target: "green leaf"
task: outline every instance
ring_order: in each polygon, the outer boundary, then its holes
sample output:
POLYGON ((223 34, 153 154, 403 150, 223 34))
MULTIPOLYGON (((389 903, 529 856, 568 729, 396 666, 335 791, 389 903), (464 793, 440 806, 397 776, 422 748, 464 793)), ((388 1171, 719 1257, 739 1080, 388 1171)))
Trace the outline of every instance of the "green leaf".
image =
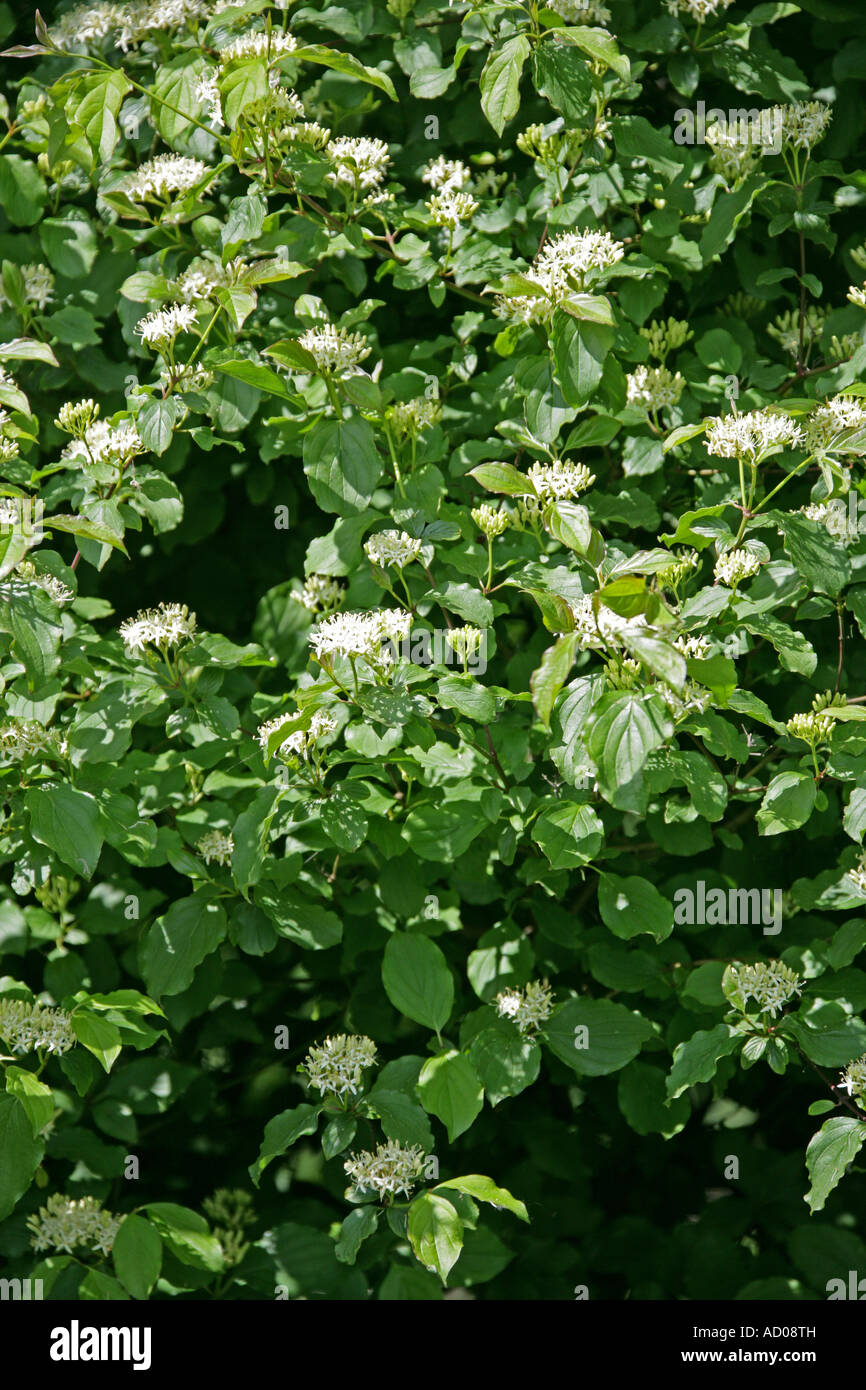
POLYGON ((606 324, 577 319, 563 309, 557 307, 552 320, 551 342, 557 374, 564 398, 569 405, 578 406, 589 400, 601 381, 605 361, 614 341, 614 331, 606 324))
POLYGON ((55 1103, 51 1088, 37 1078, 34 1073, 8 1063, 5 1068, 6 1092, 18 1100, 26 1112, 32 1125, 34 1137, 38 1137, 42 1131, 51 1121, 55 1112, 55 1103))
POLYGON ((771 779, 757 813, 758 834, 767 836, 781 834, 798 828, 808 821, 815 806, 817 790, 814 778, 810 773, 794 771, 778 773, 771 779))
POLYGON ((452 1050, 427 1061, 422 1068, 418 1083, 418 1093, 426 1112, 433 1114, 445 1124, 451 1142, 471 1127, 483 1106, 483 1089, 468 1055, 452 1050))
POLYGON ((617 1090, 618 1105, 629 1126, 639 1134, 660 1134, 667 1139, 680 1132, 688 1121, 691 1111, 688 1099, 682 1097, 669 1104, 666 1097, 665 1076, 661 1069, 636 1060, 621 1073, 617 1090))
POLYGON ((540 1071, 541 1049, 536 1041, 522 1035, 508 1021, 497 1018, 491 1025, 483 1029, 472 1038, 468 1050, 470 1060, 491 1106, 495 1107, 503 1100, 519 1094, 536 1081, 540 1071))
POLYGON ((88 879, 92 877, 99 859, 104 834, 98 801, 87 792, 80 791, 65 783, 34 787, 25 793, 24 802, 29 812, 31 833, 37 841, 55 852, 61 860, 88 879))
POLYGON ((409 933, 394 933, 386 945, 382 968, 382 979, 385 991, 394 1007, 407 1017, 437 1032, 443 1028, 451 1014, 454 996, 453 979, 442 951, 429 937, 409 933))
POLYGON ((845 1116, 828 1119, 811 1140, 806 1150, 806 1164, 810 1179, 810 1189, 805 1198, 812 1213, 822 1210, 830 1193, 835 1189, 849 1165, 856 1157, 866 1137, 866 1122, 845 1116))
POLYGON ((524 64, 531 50, 529 40, 522 34, 506 40, 502 45, 493 49, 487 59, 480 78, 481 104, 485 116, 498 135, 502 135, 505 125, 516 116, 520 105, 520 82, 524 64))
POLYGON ((586 61, 575 45, 558 41, 554 30, 536 48, 534 60, 536 90, 550 102, 567 120, 583 122, 587 116, 592 94, 592 81, 586 61))
POLYGON ((566 681, 578 649, 578 638, 576 633, 569 633, 560 637, 554 645, 546 650, 539 666, 529 679, 535 709, 545 728, 550 728, 550 718, 554 703, 566 681))
POLYGON ((379 479, 381 467, 372 427, 358 416, 342 420, 322 420, 304 440, 304 467, 314 499, 323 510, 345 517, 359 514, 367 508, 379 479))
POLYGON ((226 920, 224 910, 217 904, 195 894, 177 901, 146 930, 140 948, 140 965, 149 993, 157 998, 182 993, 191 983, 197 966, 220 945, 226 934, 226 920))
POLYGON ((667 1080, 667 1094, 673 1101, 692 1085, 711 1080, 715 1074, 718 1061, 736 1049, 742 1041, 741 1036, 733 1031, 727 1024, 719 1024, 711 1030, 696 1032, 692 1037, 676 1046, 673 1056, 673 1065, 667 1080))
POLYGON ((14 1096, 0 1092, 0 1152, 2 1159, 0 1166, 0 1220, 4 1220, 27 1190, 44 1155, 44 1143, 34 1136, 30 1117, 21 1101, 14 1096))
POLYGON ((363 1241, 376 1232, 379 1218, 379 1211, 375 1206, 365 1205, 354 1210, 343 1220, 335 1247, 336 1259, 348 1265, 354 1265, 363 1241))
POLYGON ((285 1111, 272 1118, 266 1125, 258 1157, 250 1169, 250 1175, 255 1186, 259 1186, 261 1174, 273 1159, 282 1155, 301 1137, 315 1133, 319 1124, 320 1107, 315 1105, 302 1104, 294 1108, 285 1111))
POLYGON ((811 590, 834 596, 850 581, 852 573, 850 557, 844 547, 832 539, 825 526, 797 514, 783 514, 778 521, 783 534, 785 546, 795 567, 811 590))
POLYGON ((389 77, 375 69, 364 65, 351 54, 330 49, 320 45, 305 45, 294 50, 291 56, 292 60, 312 62, 337 71, 373 86, 386 93, 391 100, 397 101, 396 92, 389 77))
POLYGON ((162 1242, 156 1228, 147 1219, 131 1213, 122 1221, 112 1246, 112 1260, 116 1274, 122 1285, 136 1299, 147 1300, 160 1274, 162 1262, 162 1242))
POLYGON ((667 898, 662 896, 648 880, 635 876, 624 877, 605 871, 599 880, 598 899, 601 918, 615 935, 627 940, 641 933, 651 933, 658 942, 667 939, 674 927, 673 903, 667 898))
POLYGON ((109 1072, 122 1049, 122 1043, 120 1031, 114 1023, 96 1014, 76 1010, 71 1017, 72 1029, 81 1044, 96 1057, 105 1071, 109 1072))
POLYGON ((408 1219, 408 1234, 412 1249, 419 1261, 429 1270, 438 1274, 444 1285, 452 1267, 456 1262, 463 1244, 463 1224, 454 1206, 435 1191, 421 1193, 410 1205, 408 1219))
POLYGON ((514 1196, 506 1189, 499 1187, 487 1175, 471 1174, 447 1180, 439 1185, 434 1191, 445 1189, 456 1190, 478 1200, 512 1212, 521 1220, 528 1223, 529 1217, 525 1204, 514 1196))
POLYGON ((8 220, 15 225, 29 227, 38 222, 47 199, 47 187, 34 161, 27 160, 16 154, 2 154, 0 158, 0 203, 8 220))
POLYGON ((591 804, 564 799, 556 805, 546 808, 537 819, 532 831, 532 838, 541 848, 553 869, 568 869, 582 866, 596 857, 604 842, 604 826, 591 804))
POLYGON ((147 1203, 143 1208, 168 1249, 184 1265, 214 1273, 222 1272, 224 1265, 222 1250, 216 1238, 210 1233, 207 1222, 198 1213, 180 1205, 164 1202, 147 1203))
POLYGON ((546 1041, 557 1057, 580 1075, 592 1076, 605 1075, 618 1070, 634 1059, 652 1033, 652 1028, 646 1019, 619 1004, 586 998, 573 998, 556 1007, 544 1028, 546 1041))

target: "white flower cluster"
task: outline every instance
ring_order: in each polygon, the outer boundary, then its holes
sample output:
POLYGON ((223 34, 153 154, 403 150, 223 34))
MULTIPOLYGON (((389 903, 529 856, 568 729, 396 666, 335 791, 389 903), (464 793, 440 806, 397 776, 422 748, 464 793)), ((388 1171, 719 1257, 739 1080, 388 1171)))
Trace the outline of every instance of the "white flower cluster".
POLYGON ((359 333, 352 333, 345 329, 326 324, 308 329, 298 339, 299 344, 314 357, 318 372, 335 375, 351 372, 370 355, 371 350, 365 337, 359 333))
POLYGON ((100 43, 110 35, 118 48, 126 52, 153 33, 186 28, 197 20, 226 8, 230 0, 218 0, 215 4, 207 0, 128 0, 124 3, 117 3, 113 0, 102 0, 102 3, 79 5, 59 18, 51 30, 51 37, 60 48, 73 50, 100 43))
POLYGON ((73 1047, 77 1040, 72 1028, 70 1015, 65 1011, 19 1000, 2 998, 0 1002, 0 1036, 14 1053, 45 1052, 56 1055, 61 1055, 73 1047))
POLYGON ((432 187, 436 192, 459 191, 469 184, 471 177, 470 169, 461 160, 448 160, 441 154, 426 165, 421 175, 422 181, 432 187))
POLYGON ((551 9, 566 21, 569 25, 588 26, 605 26, 611 20, 611 12, 597 0, 547 0, 547 8, 551 9))
POLYGON ((818 101, 802 102, 774 108, 774 113, 781 122, 783 140, 786 147, 810 150, 822 139, 832 119, 832 109, 826 104, 818 101))
POLYGON ((309 641, 317 658, 329 662, 335 657, 362 658, 376 666, 389 665, 389 654, 384 643, 403 640, 409 635, 413 615, 400 609, 379 609, 368 612, 345 612, 332 615, 311 631, 309 641))
MULTIPOLYGON (((297 730, 286 735, 275 752, 282 755, 292 754, 305 758, 321 739, 334 732, 338 722, 336 716, 326 710, 318 710, 312 715, 309 730, 297 730)), ((286 724, 294 719, 295 715, 287 714, 263 723, 257 730, 257 738, 267 761, 270 741, 273 735, 286 724)))
POLYGON ((511 523, 507 512, 498 509, 488 503, 484 503, 471 510, 471 517, 480 531, 490 540, 504 533, 509 527, 511 523))
POLYGON ((681 14, 685 15, 701 24, 723 12, 732 4, 734 0, 665 0, 665 8, 673 15, 681 14))
POLYGON ((824 526, 830 536, 835 540, 846 546, 853 546, 859 541, 859 535, 855 518, 850 520, 844 499, 836 498, 824 502, 808 504, 800 509, 802 515, 824 526))
POLYGON ((734 586, 743 580, 757 574, 760 568, 760 561, 756 555, 744 549, 732 549, 723 554, 717 559, 714 569, 714 575, 716 580, 729 586, 734 586))
POLYGON ((539 287, 540 293, 497 298, 496 314, 528 323, 545 323, 551 319, 557 305, 576 291, 583 291, 606 270, 610 269, 623 258, 625 247, 606 232, 592 231, 574 232, 566 231, 547 242, 524 277, 539 287))
POLYGON ((62 605, 72 601, 74 595, 72 590, 58 578, 48 572, 38 572, 34 564, 29 561, 23 561, 16 567, 15 578, 26 584, 41 588, 57 605, 62 605))
POLYGON ((7 762, 18 762, 37 757, 46 758, 51 760, 66 757, 68 750, 67 740, 55 730, 47 728, 33 720, 11 720, 0 727, 0 760, 7 762))
POLYGON ((385 568, 393 565, 401 569, 416 559, 421 549, 422 541, 412 537, 406 532, 394 530, 387 530, 374 534, 364 543, 364 550, 371 562, 385 568))
POLYGON ((672 372, 663 365, 652 367, 641 365, 627 375, 627 403, 640 406, 651 413, 675 406, 679 401, 686 384, 685 380, 679 372, 672 372))
POLYGON ((866 429, 866 409, 861 398, 840 394, 824 402, 811 411, 804 424, 805 446, 810 452, 819 453, 830 451, 835 446, 845 442, 850 432, 866 429))
POLYGON ((643 617, 630 621, 615 612, 602 603, 596 615, 592 594, 584 594, 578 602, 572 604, 574 619, 574 630, 578 636, 578 642, 581 650, 600 650, 607 644, 619 646, 623 629, 641 628, 646 626, 643 617))
POLYGON ((703 660, 709 656, 710 650, 709 638, 701 635, 690 635, 681 634, 674 640, 674 645, 686 659, 703 660))
POLYGON ((119 1228, 124 1218, 103 1209, 101 1203, 91 1196, 73 1200, 61 1194, 53 1194, 39 1211, 27 1218, 27 1226, 31 1233, 31 1244, 36 1251, 54 1249, 71 1254, 75 1248, 83 1246, 106 1256, 110 1253, 119 1228))
POLYGON ((809 744, 816 744, 820 742, 826 742, 832 734, 835 720, 829 715, 821 712, 810 711, 796 714, 786 722, 787 731, 790 735, 809 744))
POLYGON ((760 143, 756 144, 751 137, 751 131, 742 131, 739 125, 731 127, 726 123, 715 123, 706 130, 706 143, 712 148, 708 166, 712 172, 720 175, 728 186, 736 186, 759 166, 762 150, 760 143))
POLYGON ((144 652, 148 644, 163 651, 168 648, 175 647, 192 637, 196 630, 196 617, 185 605, 160 603, 157 608, 140 611, 135 618, 127 619, 121 624, 119 632, 129 655, 136 655, 144 652))
POLYGON ((760 1012, 767 1012, 773 1017, 800 992, 804 983, 796 973, 782 962, 776 961, 737 966, 731 968, 737 990, 745 1000, 753 999, 758 1005, 760 1012))
POLYGON ((179 362, 168 365, 160 366, 160 382, 164 388, 170 387, 182 393, 200 393, 208 389, 214 382, 213 372, 207 368, 195 364, 189 365, 179 362))
MULTIPOLYGON (((18 266, 22 276, 24 300, 40 312, 53 300, 55 277, 49 268, 42 263, 32 263, 18 266)), ((0 282, 0 307, 12 305, 0 282)))
POLYGON ((118 188, 134 202, 143 203, 149 201, 165 202, 175 195, 183 196, 196 187, 208 172, 208 166, 201 160, 175 153, 158 155, 142 164, 138 169, 124 178, 118 188))
POLYGON ((555 458, 549 463, 534 462, 526 474, 534 487, 537 496, 542 504, 556 500, 565 500, 573 498, 588 490, 595 483, 595 477, 584 464, 555 458))
POLYGON ((380 139, 364 137, 339 136, 330 140, 325 150, 332 167, 327 177, 332 184, 359 192, 378 192, 385 179, 390 161, 389 146, 380 139))
POLYGON ((261 58, 274 62, 297 49, 297 41, 294 36, 276 29, 268 31, 250 31, 232 40, 219 51, 219 59, 221 66, 226 67, 230 62, 261 58))
POLYGON ((462 223, 471 220, 478 207, 477 201, 468 193, 453 189, 446 189, 435 194, 425 205, 434 223, 439 226, 454 230, 462 223))
POLYGON ((149 313, 135 325, 135 332, 141 337, 143 344, 159 350, 171 344, 179 333, 189 331, 196 326, 198 314, 196 308, 186 304, 175 304, 149 313))
POLYGON ((866 1108, 863 1102, 866 1095, 866 1054, 849 1064, 841 1074, 840 1082, 837 1089, 846 1091, 848 1095, 855 1098, 862 1108, 866 1108))
POLYGON ((222 866, 230 865, 234 849, 233 836, 211 828, 198 841, 196 847, 198 852, 207 864, 216 863, 222 866))
POLYGON ((219 71, 215 68, 206 68, 197 79, 194 90, 196 98, 207 110, 207 114, 215 127, 223 129, 225 125, 219 81, 219 71))
POLYGON ((183 272, 169 283, 169 290, 173 298, 182 303, 187 304, 211 300, 219 289, 223 288, 235 278, 236 269, 244 268, 246 263, 240 258, 224 267, 217 262, 197 256, 183 272))
POLYGON ((498 994, 494 1002, 498 1014, 513 1021, 523 1034, 531 1034, 537 1031, 550 1015, 553 1007, 553 996, 547 981, 529 982, 524 989, 512 988, 498 994))
POLYGON ((439 422, 442 416, 442 408, 437 400, 420 397, 404 402, 396 402, 389 410, 389 417, 398 433, 404 435, 415 435, 439 422))
POLYGON ((82 434, 65 446, 62 455, 64 461, 84 467, 102 465, 123 467, 145 450, 134 421, 124 420, 115 425, 103 420, 96 420, 85 427, 82 434))
POLYGON ((789 416, 765 408, 743 414, 732 414, 712 419, 706 433, 705 446, 709 454, 719 457, 744 459, 756 463, 781 448, 792 448, 802 441, 802 430, 789 416))
POLYGON ((851 286, 848 291, 847 295, 847 299, 856 306, 866 310, 866 283, 862 286, 851 286))
POLYGON ((306 1074, 311 1086, 324 1094, 331 1094, 340 1098, 348 1094, 355 1095, 361 1088, 364 1070, 375 1064, 377 1057, 376 1045, 369 1037, 362 1035, 336 1035, 325 1039, 323 1044, 311 1047, 300 1070, 306 1074))
POLYGON ((373 1152, 367 1151, 352 1155, 344 1164, 344 1169, 357 1188, 376 1192, 380 1199, 401 1194, 408 1196, 423 1174, 426 1155, 421 1145, 404 1146, 396 1141, 388 1141, 373 1152))
POLYGON ((326 575, 312 574, 306 579, 302 589, 292 591, 290 597, 311 612, 325 612, 338 608, 344 596, 345 588, 339 581, 326 575))

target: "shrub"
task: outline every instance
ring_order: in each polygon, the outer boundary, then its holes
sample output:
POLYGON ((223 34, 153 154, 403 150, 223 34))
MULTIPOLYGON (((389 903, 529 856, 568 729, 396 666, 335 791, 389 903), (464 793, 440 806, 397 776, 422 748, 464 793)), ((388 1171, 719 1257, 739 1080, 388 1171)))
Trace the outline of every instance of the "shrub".
POLYGON ((745 6, 725 0, 588 0, 276 4, 134 0, 58 10, 8 50, 0 159, 3 803, 0 1246, 13 1275, 42 1279, 49 1298, 437 1299, 453 1288, 483 1299, 819 1297, 866 1253, 850 1228, 865 1214, 861 1177, 839 1182, 866 1138, 866 977, 856 962, 866 943, 863 457, 866 447, 861 59, 848 2, 745 6))

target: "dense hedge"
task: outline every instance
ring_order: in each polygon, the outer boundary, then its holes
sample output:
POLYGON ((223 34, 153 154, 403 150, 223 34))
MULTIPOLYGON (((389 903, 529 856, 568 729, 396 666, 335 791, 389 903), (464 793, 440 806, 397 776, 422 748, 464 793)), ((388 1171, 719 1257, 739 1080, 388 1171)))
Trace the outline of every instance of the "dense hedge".
POLYGON ((826 1298, 829 1280, 866 1270, 859 1150, 866 1136, 866 858, 866 550, 861 523, 866 439, 863 44, 855 0, 758 4, 713 0, 315 1, 311 4, 108 1, 15 20, 5 5, 0 150, 0 597, 2 856, 0 911, 0 1249, 9 1277, 42 1279, 46 1298, 439 1299, 458 1289, 480 1299, 826 1298))

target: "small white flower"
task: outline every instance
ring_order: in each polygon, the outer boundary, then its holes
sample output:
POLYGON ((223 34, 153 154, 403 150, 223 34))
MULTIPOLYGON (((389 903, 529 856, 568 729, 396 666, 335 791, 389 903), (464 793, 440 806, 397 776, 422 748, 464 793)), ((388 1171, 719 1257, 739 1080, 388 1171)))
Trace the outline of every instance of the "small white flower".
POLYGON ((215 829, 210 829, 198 841, 196 847, 198 852, 207 864, 214 863, 224 866, 231 864, 232 855, 235 847, 233 837, 230 833, 226 834, 215 829))
MULTIPOLYGON (((288 732, 275 751, 274 756, 291 754, 307 758, 320 740, 334 732, 337 727, 337 717, 328 710, 323 709, 317 711, 312 715, 308 729, 288 732)), ((293 714, 285 714, 262 724, 257 731, 257 738, 267 761, 270 741, 276 732, 295 718, 293 714)))
POLYGON ((135 171, 124 178, 118 188, 134 202, 165 201, 173 195, 186 195, 199 184, 208 172, 208 166, 199 159, 173 153, 159 155, 143 164, 135 171))
POLYGON ((547 0, 547 8, 551 9, 562 17, 568 25, 602 27, 608 24, 611 18, 611 12, 597 0, 547 0))
POLYGON ((65 461, 84 467, 102 465, 125 467, 132 459, 145 451, 135 421, 125 419, 116 425, 98 419, 84 427, 83 434, 75 438, 64 447, 62 456, 65 461))
POLYGON ((796 714, 789 719, 786 724, 787 731, 794 737, 810 744, 824 743, 831 737, 835 721, 831 716, 825 713, 810 711, 796 714))
POLYGON ((553 1007, 552 993, 547 981, 529 982, 524 989, 512 988, 499 993, 494 1002, 499 1016, 511 1019, 523 1034, 531 1034, 537 1031, 550 1015, 553 1007))
POLYGON ((371 349, 364 335, 328 324, 306 330, 298 340, 299 344, 314 356, 317 369, 323 373, 336 375, 352 371, 370 355, 371 349))
POLYGON ((470 220, 479 207, 477 202, 470 194, 452 189, 446 189, 435 194, 425 205, 432 219, 436 225, 454 230, 462 223, 470 220))
POLYGON ((189 305, 177 304, 149 313, 135 325, 135 331, 142 339, 143 344, 160 349, 170 344, 179 333, 189 331, 196 325, 198 315, 196 309, 189 305))
POLYGON ((388 415, 399 435, 416 435, 440 422, 442 415, 442 408, 438 400, 420 397, 404 402, 398 402, 389 408, 388 415))
POLYGON ((27 1226, 31 1233, 31 1244, 36 1251, 52 1249, 71 1254, 75 1248, 83 1246, 106 1256, 110 1253, 119 1228, 124 1218, 103 1209, 100 1202, 90 1195, 76 1200, 54 1193, 40 1210, 27 1218, 27 1226))
POLYGON ((427 164, 421 176, 423 182, 429 185, 437 192, 452 191, 458 191, 466 187, 471 178, 471 173, 467 166, 458 160, 448 160, 442 154, 427 164))
POLYGON ((230 62, 258 58, 264 58, 272 62, 297 49, 297 41, 294 36, 277 29, 268 31, 251 31, 238 37, 221 49, 218 56, 221 66, 227 66, 230 62))
POLYGON ((846 1091, 848 1095, 855 1098, 862 1108, 866 1108, 863 1103, 866 1092, 866 1054, 849 1064, 842 1073, 839 1085, 837 1089, 846 1091))
POLYGON ((200 76, 195 87, 195 95, 198 101, 207 108, 211 122, 218 128, 224 128, 224 121, 220 91, 218 83, 219 74, 216 68, 208 68, 200 76))
POLYGON ((290 597, 311 612, 327 612, 340 606, 345 592, 345 585, 327 575, 313 574, 306 578, 303 589, 291 591, 290 597))
POLYGON ((324 1043, 311 1047, 300 1070, 305 1072, 311 1086, 324 1094, 331 1094, 341 1098, 346 1094, 355 1095, 360 1090, 363 1080, 363 1071, 375 1064, 377 1056, 376 1044, 369 1038, 363 1035, 336 1035, 325 1039, 324 1043))
POLYGON ((737 991, 741 994, 744 1000, 753 999, 758 1004, 760 1012, 767 1012, 773 1017, 801 991, 804 982, 793 970, 780 961, 767 962, 731 967, 737 991))
POLYGON ((734 0, 665 0, 665 8, 672 14, 676 15, 678 12, 685 15, 701 24, 723 12, 732 4, 734 0))
POLYGON ((61 407, 55 420, 55 425, 66 433, 78 438, 83 437, 87 429, 98 417, 100 413, 100 405, 93 400, 88 398, 77 402, 67 402, 61 407))
POLYGON ((357 191, 378 192, 386 176, 390 159, 389 146, 383 140, 365 137, 338 136, 328 143, 326 153, 332 165, 328 180, 336 186, 344 185, 357 191))
POLYGON ((538 295, 499 296, 496 306, 496 314, 528 323, 546 323, 550 321, 557 305, 574 293, 586 290, 605 271, 611 268, 622 259, 626 248, 605 232, 593 231, 574 232, 566 231, 547 242, 524 277, 538 286, 542 293, 538 295))
POLYGON ((714 568, 714 573, 716 580, 729 586, 734 586, 744 579, 754 576, 760 570, 760 561, 756 555, 743 549, 733 549, 719 556, 714 568))
POLYGON ((389 665, 388 653, 384 643, 406 639, 411 628, 412 614, 399 609, 380 609, 369 612, 343 612, 332 615, 310 632, 309 641, 317 658, 329 661, 335 657, 362 658, 374 666, 389 665))
POLYGON ((72 1029, 71 1016, 64 1010, 14 999, 0 998, 0 1037, 14 1053, 47 1052, 54 1055, 61 1055, 76 1045, 77 1039, 72 1029))
POLYGON ((364 543, 364 550, 371 562, 385 568, 393 565, 401 569, 416 559, 421 549, 422 542, 402 531, 387 530, 373 535, 364 543))
POLYGON ((783 140, 786 147, 810 150, 822 139, 832 119, 832 108, 826 104, 818 101, 811 101, 786 105, 773 109, 781 121, 783 140))
POLYGON ((549 463, 534 462, 528 471, 528 477, 535 489, 536 494, 542 504, 552 501, 572 499, 591 487, 595 481, 595 477, 584 464, 555 458, 549 463))
POLYGON ((705 439, 705 446, 709 454, 719 457, 735 458, 758 462, 780 449, 794 447, 802 441, 802 429, 787 415, 765 408, 744 414, 716 417, 709 424, 705 439))
POLYGON ((674 644, 686 659, 704 660, 709 656, 710 646, 708 638, 701 635, 690 635, 681 634, 675 640, 674 644))
POLYGON ((159 603, 158 608, 140 611, 134 619, 127 619, 121 625, 119 632, 129 655, 142 654, 149 645, 161 650, 178 646, 193 636, 196 630, 196 617, 184 605, 159 603))
POLYGON ((34 720, 11 720, 0 727, 0 759, 4 762, 22 761, 32 758, 52 761, 66 756, 68 749, 66 739, 55 729, 46 728, 34 720))
POLYGON ((344 1169, 357 1188, 376 1192, 380 1199, 401 1194, 408 1196, 424 1172, 425 1153, 420 1145, 403 1146, 396 1141, 388 1141, 373 1152, 367 1151, 352 1155, 344 1163, 344 1169))
POLYGON ((861 398, 840 394, 824 402, 811 411, 804 424, 805 446, 810 452, 823 453, 845 443, 852 432, 866 429, 866 409, 861 398))
POLYGON ((686 384, 685 380, 678 371, 673 373, 665 366, 649 367, 643 364, 627 375, 627 403, 639 405, 648 411, 653 412, 672 407, 678 403, 686 384))
POLYGON ((59 579, 49 573, 37 571, 35 565, 29 561, 23 561, 16 567, 15 578, 26 583, 42 589, 56 603, 60 606, 69 602, 73 599, 74 595, 71 589, 59 579))
MULTIPOLYGON (((55 277, 48 267, 40 262, 18 266, 23 280, 23 291, 26 302, 41 311, 53 300, 55 277)), ((0 306, 6 306, 11 304, 0 282, 0 306)))
POLYGON ((458 658, 464 662, 472 658, 480 649, 486 635, 479 629, 470 625, 465 625, 461 627, 448 629, 446 634, 449 645, 458 658))

